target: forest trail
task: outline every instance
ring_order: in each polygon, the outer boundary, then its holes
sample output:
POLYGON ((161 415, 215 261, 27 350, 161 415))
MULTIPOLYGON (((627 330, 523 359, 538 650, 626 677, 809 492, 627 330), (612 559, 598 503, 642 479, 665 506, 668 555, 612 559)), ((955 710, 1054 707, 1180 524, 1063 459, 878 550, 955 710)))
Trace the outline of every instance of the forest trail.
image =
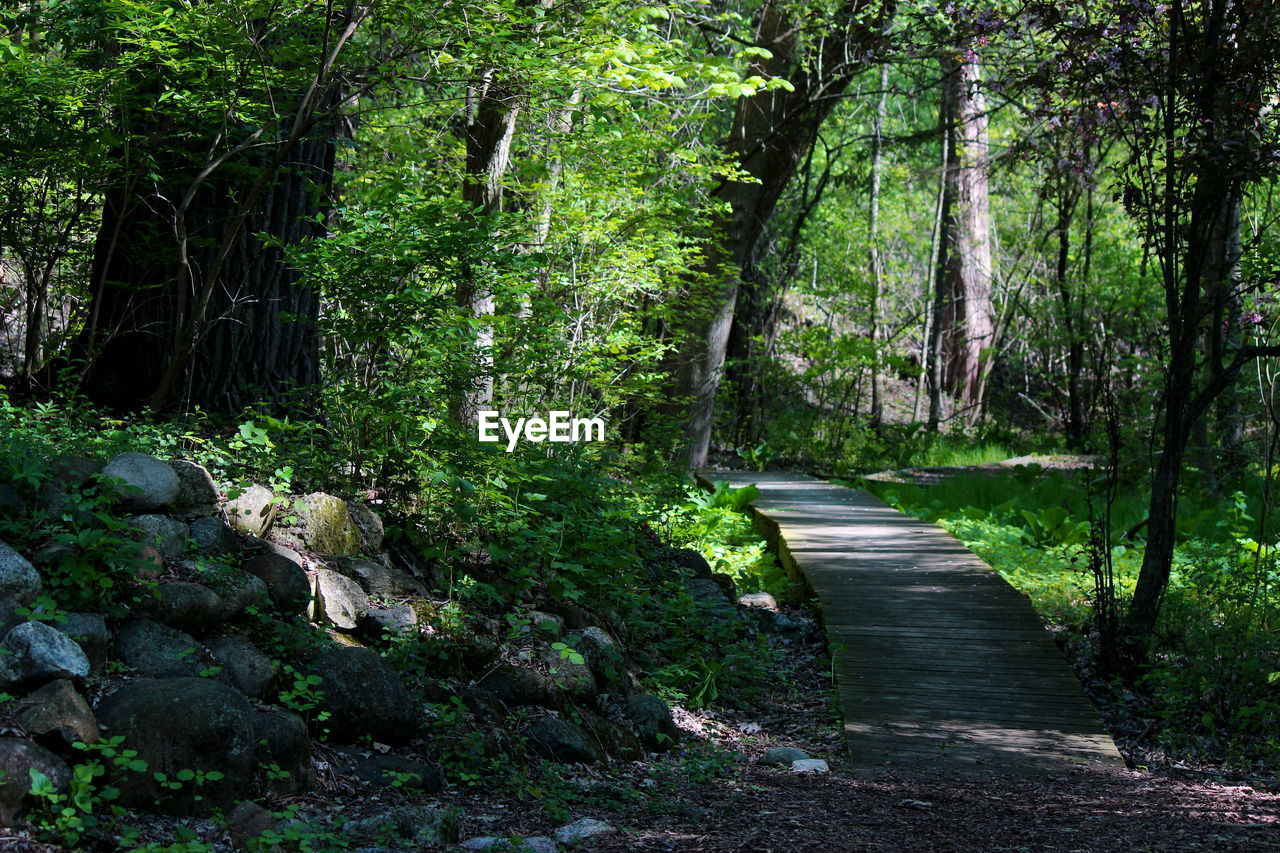
POLYGON ((703 472, 703 481, 727 479, 736 487, 755 483, 761 491, 753 506, 768 525, 771 543, 790 573, 801 575, 818 600, 834 656, 846 744, 855 767, 864 772, 904 770, 919 767, 1056 773, 1070 766, 1122 767, 1123 760, 1063 656, 1043 628, 1029 600, 944 530, 899 513, 865 491, 838 486, 804 475, 779 472, 703 472))

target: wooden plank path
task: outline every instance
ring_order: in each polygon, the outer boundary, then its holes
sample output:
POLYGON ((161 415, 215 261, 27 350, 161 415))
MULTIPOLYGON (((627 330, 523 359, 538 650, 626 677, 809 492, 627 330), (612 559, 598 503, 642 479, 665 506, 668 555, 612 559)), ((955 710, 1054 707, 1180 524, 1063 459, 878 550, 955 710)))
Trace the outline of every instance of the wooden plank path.
POLYGON ((856 767, 868 771, 904 769, 995 770, 1010 772, 1059 772, 1070 766, 1123 766, 1123 760, 1062 654, 1044 630, 1028 598, 942 529, 901 514, 865 491, 833 485, 802 474, 707 471, 699 476, 703 482, 726 479, 735 487, 755 483, 762 494, 753 504, 788 572, 799 573, 818 600, 833 651, 847 746, 856 767))

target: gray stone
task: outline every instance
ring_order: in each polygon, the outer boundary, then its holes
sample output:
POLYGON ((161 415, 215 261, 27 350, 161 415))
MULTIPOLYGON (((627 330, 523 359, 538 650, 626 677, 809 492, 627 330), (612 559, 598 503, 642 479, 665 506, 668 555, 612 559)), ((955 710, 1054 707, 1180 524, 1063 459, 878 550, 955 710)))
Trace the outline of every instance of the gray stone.
POLYGON ((291 796, 313 790, 317 781, 312 760, 311 743, 306 723, 298 714, 280 708, 254 709, 252 720, 260 765, 275 765, 285 775, 275 774, 267 776, 266 787, 270 792, 282 796, 291 796))
POLYGON ((179 481, 177 476, 169 465, 149 455, 133 452, 118 454, 103 467, 102 475, 122 480, 122 504, 125 509, 134 512, 150 512, 168 507, 178 495, 179 481))
POLYGON ((265 700, 272 696, 279 673, 275 662, 251 643, 247 638, 237 635, 208 637, 203 644, 222 668, 222 673, 228 683, 246 696, 254 699, 265 700))
POLYGON ((643 760, 645 756, 644 750, 635 734, 629 729, 611 721, 589 713, 578 711, 584 733, 588 734, 594 747, 609 757, 626 761, 636 761, 643 760))
POLYGON ((226 817, 228 839, 235 850, 249 851, 251 845, 257 847, 264 846, 260 843, 253 843, 267 832, 276 829, 278 825, 277 819, 263 807, 251 801, 246 801, 238 804, 226 817))
POLYGON ((261 578, 240 570, 228 570, 217 575, 211 582, 222 601, 223 607, 221 621, 225 622, 234 619, 251 606, 266 607, 271 601, 266 583, 261 578))
POLYGON ((297 519, 289 524, 278 523, 275 533, 284 544, 318 553, 340 555, 353 555, 359 553, 361 546, 361 532, 344 501, 331 495, 317 492, 294 499, 291 505, 282 515, 297 519))
POLYGON ((408 805, 395 808, 369 818, 349 822, 342 827, 345 833, 359 840, 369 840, 385 835, 389 835, 423 849, 439 849, 456 842, 458 837, 458 815, 455 811, 427 805, 408 805))
POLYGON ((279 510, 271 489, 254 484, 236 493, 233 489, 231 493, 236 497, 231 497, 223 507, 228 522, 232 527, 254 536, 263 536, 271 527, 279 510))
POLYGON ((572 632, 566 636, 566 643, 582 655, 586 665, 602 684, 613 684, 623 679, 626 672, 626 664, 619 647, 612 637, 604 630, 596 626, 590 626, 580 631, 572 632))
POLYGON ((193 634, 203 634, 221 623, 225 607, 221 598, 208 587, 198 583, 182 581, 170 581, 157 585, 155 598, 147 601, 142 608, 145 613, 160 622, 173 628, 193 634))
POLYGON ((0 598, 11 599, 19 604, 29 604, 37 597, 42 587, 40 575, 32 564, 24 557, 4 542, 0 542, 0 598))
POLYGON ((193 518, 213 515, 216 511, 219 498, 218 490, 209 472, 201 465, 186 460, 172 460, 167 463, 177 476, 179 484, 178 492, 170 506, 173 514, 185 518, 193 518))
POLYGON ((309 614, 313 620, 327 622, 339 630, 353 631, 369 611, 369 599, 358 583, 337 572, 321 569, 311 577, 312 601, 309 614))
POLYGON ((695 578, 685 581, 685 586, 693 600, 695 608, 702 617, 725 621, 738 618, 738 613, 730 597, 715 579, 705 578, 695 578))
POLYGON ((271 553, 285 558, 292 562, 300 568, 306 568, 306 562, 302 556, 297 550, 282 544, 261 538, 251 536, 246 538, 248 549, 254 555, 271 553))
POLYGON ((63 791, 70 780, 70 770, 62 759, 43 747, 24 739, 13 737, 0 737, 0 825, 12 827, 17 824, 31 785, 30 770, 38 771, 50 780, 56 790, 63 791))
POLYGON ((538 634, 558 638, 564 633, 565 625, 563 617, 553 614, 536 610, 531 610, 526 614, 530 621, 531 629, 538 634))
POLYGON ((487 673, 476 685, 491 694, 508 706, 533 705, 550 705, 552 701, 550 688, 544 676, 534 669, 506 664, 500 664, 487 673))
POLYGON ((90 674, 100 674, 105 668, 112 636, 106 626, 105 617, 99 613, 70 612, 66 614, 66 620, 59 626, 61 631, 76 642, 88 658, 90 666, 90 674))
POLYGON ((59 679, 16 701, 13 708, 14 719, 30 737, 51 748, 65 749, 76 743, 95 744, 100 736, 99 727, 88 704, 69 680, 59 679))
POLYGON ((802 759, 791 762, 790 769, 795 772, 810 773, 829 773, 829 768, 827 762, 821 759, 802 759))
POLYGON ((60 455, 52 458, 49 463, 50 473, 52 477, 61 487, 69 489, 79 489, 89 484, 92 479, 101 471, 101 465, 95 460, 85 457, 70 455, 60 455))
POLYGON ((384 528, 381 518, 367 505, 352 501, 347 501, 347 507, 350 514, 360 531, 360 552, 366 554, 376 554, 381 550, 384 534, 384 528))
POLYGON ((148 619, 131 619, 121 627, 115 637, 115 652, 118 659, 136 671, 139 675, 151 678, 195 677, 217 666, 217 662, 205 648, 191 636, 178 630, 148 619))
POLYGON ((594 764, 600 760, 597 752, 581 729, 566 720, 549 716, 543 716, 531 723, 525 733, 538 753, 556 762, 594 764))
POLYGON ((335 750, 345 762, 344 772, 348 772, 369 783, 380 786, 399 786, 406 790, 417 790, 429 793, 436 793, 442 789, 443 783, 439 770, 433 766, 417 759, 391 754, 381 754, 352 747, 336 747, 335 750))
POLYGON ((737 602, 740 606, 750 609, 760 609, 772 611, 777 611, 778 607, 777 603, 773 596, 766 592, 757 592, 742 595, 738 597, 737 602))
POLYGON ((134 538, 143 543, 155 547, 165 559, 176 559, 182 556, 186 549, 189 532, 188 525, 165 515, 153 514, 145 514, 129 519, 128 525, 134 532, 134 538))
POLYGON ((404 743, 411 739, 416 729, 415 707, 398 673, 373 651, 359 647, 336 646, 319 653, 307 669, 324 679, 318 688, 322 693, 321 708, 331 713, 327 725, 335 739, 351 742, 366 734, 384 743, 397 744, 404 743))
POLYGON ((554 835, 556 842, 563 844, 578 844, 587 839, 616 832, 616 828, 605 822, 590 818, 582 818, 557 829, 554 835))
POLYGON ((631 723, 637 735, 644 746, 653 751, 666 751, 674 747, 679 741, 679 730, 674 723, 668 706, 657 696, 650 694, 638 694, 628 698, 625 708, 625 715, 631 723))
POLYGON ((287 558, 275 553, 266 553, 254 557, 245 562, 243 566, 244 571, 261 579, 265 584, 272 603, 276 609, 285 615, 296 615, 306 610, 311 598, 311 587, 306 572, 293 562, 287 558))
POLYGON ((584 662, 575 662, 570 655, 551 647, 544 647, 539 654, 548 671, 548 681, 556 689, 577 697, 587 699, 594 697, 597 691, 595 677, 589 666, 584 662))
POLYGON ((395 597, 425 597, 428 593, 421 583, 405 572, 385 566, 375 561, 359 557, 339 555, 327 555, 319 559, 325 566, 357 582, 364 591, 371 595, 395 597))
POLYGON ((418 632, 418 618, 413 606, 406 604, 392 604, 387 606, 371 604, 361 627, 364 632, 376 638, 384 635, 399 636, 412 636, 418 632))
POLYGON ((194 544, 196 552, 202 555, 214 557, 232 555, 238 552, 239 546, 233 530, 223 519, 215 516, 195 518, 189 525, 189 535, 194 544))
POLYGON ((6 660, 19 682, 42 682, 58 678, 82 678, 89 674, 90 667, 88 658, 77 643, 59 630, 40 622, 26 622, 10 630, 0 642, 0 650, 10 653, 6 660))
POLYGON ((789 767, 793 762, 809 759, 809 755, 802 750, 792 747, 780 746, 767 749, 758 760, 760 765, 789 767))
POLYGON ((169 678, 157 680, 140 679, 129 682, 98 704, 98 717, 110 736, 124 736, 124 747, 138 750, 138 758, 147 763, 146 773, 124 772, 113 780, 121 792, 120 803, 175 814, 206 813, 216 808, 227 808, 248 795, 256 763, 256 743, 252 709, 242 695, 226 685, 200 678, 169 678), (176 791, 163 786, 153 775, 159 773, 171 780, 182 770, 222 773, 221 779, 208 779, 201 785, 185 784, 176 791))

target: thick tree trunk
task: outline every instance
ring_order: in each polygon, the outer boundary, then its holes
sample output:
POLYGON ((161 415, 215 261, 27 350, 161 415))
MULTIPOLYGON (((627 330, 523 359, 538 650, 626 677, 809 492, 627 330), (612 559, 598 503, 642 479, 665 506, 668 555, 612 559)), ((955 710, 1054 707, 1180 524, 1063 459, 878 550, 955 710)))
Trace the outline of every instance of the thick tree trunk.
POLYGON ((880 91, 873 125, 872 156, 870 172, 869 209, 869 258, 871 281, 871 291, 869 301, 869 335, 872 348, 872 361, 870 375, 870 419, 873 427, 879 428, 883 420, 883 406, 880 367, 880 328, 881 296, 883 287, 879 221, 882 172, 883 127, 887 106, 888 64, 881 64, 879 80, 880 91))
POLYGON ((977 61, 944 61, 943 94, 951 106, 952 162, 947 172, 953 197, 948 230, 950 242, 943 286, 945 295, 943 321, 941 325, 943 355, 946 365, 945 382, 966 422, 973 423, 980 419, 986 382, 990 369, 995 333, 992 286, 991 222, 989 204, 989 159, 986 110, 977 61))
MULTIPOLYGON (((678 393, 689 400, 686 436, 686 464, 691 470, 705 466, 714 426, 715 406, 738 297, 742 271, 752 265, 758 241, 783 192, 815 140, 818 130, 856 71, 862 67, 862 49, 881 34, 881 27, 861 23, 861 3, 847 3, 836 18, 847 22, 847 28, 834 36, 823 36, 802 56, 796 40, 801 29, 792 18, 792 9, 777 0, 769 0, 762 11, 754 43, 770 51, 771 57, 758 59, 752 72, 765 77, 786 77, 794 90, 775 90, 739 99, 726 149, 755 182, 726 180, 714 193, 715 200, 728 204, 729 212, 716 223, 698 271, 710 284, 703 324, 682 329, 677 374, 678 393)), ((892 13, 892 1, 882 2, 879 20, 886 20, 892 13)))
POLYGON ((90 399, 117 408, 200 409, 233 413, 253 404, 279 405, 314 385, 318 378, 317 295, 302 283, 277 246, 263 246, 259 233, 286 246, 321 233, 326 189, 332 184, 334 155, 332 132, 318 132, 275 155, 215 171, 201 183, 179 151, 157 169, 167 180, 158 190, 145 195, 128 187, 107 193, 90 278, 93 319, 77 348, 89 360, 83 386, 90 399), (196 187, 188 205, 176 202, 196 187))

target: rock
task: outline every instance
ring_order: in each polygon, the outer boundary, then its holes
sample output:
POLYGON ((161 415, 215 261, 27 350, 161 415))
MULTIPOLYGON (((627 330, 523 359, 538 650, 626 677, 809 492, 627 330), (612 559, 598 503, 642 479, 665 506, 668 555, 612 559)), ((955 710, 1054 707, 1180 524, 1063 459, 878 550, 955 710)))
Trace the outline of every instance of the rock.
POLYGON ((29 510, 27 503, 18 490, 8 483, 0 483, 0 519, 13 521, 25 518, 29 510))
POLYGON ((169 506, 178 495, 180 483, 177 476, 169 465, 149 455, 133 452, 127 452, 118 455, 107 463, 102 472, 105 477, 118 478, 122 483, 122 505, 128 511, 145 513, 163 509, 169 506))
POLYGON ((187 524, 164 515, 154 514, 145 514, 129 519, 128 525, 134 532, 134 538, 143 543, 155 547, 165 559, 176 559, 182 556, 186 549, 189 530, 187 524))
POLYGON ((124 736, 124 746, 138 751, 138 758, 147 763, 146 772, 124 772, 115 777, 122 805, 149 808, 172 814, 207 813, 216 808, 225 808, 248 795, 255 766, 256 741, 252 710, 245 698, 228 686, 207 679, 191 678, 167 678, 158 680, 138 679, 127 683, 99 703, 96 714, 110 736, 124 736), (206 778, 203 784, 186 783, 176 791, 163 786, 154 774, 162 774, 167 780, 176 780, 180 771, 194 771, 198 774, 221 773, 221 779, 206 778))
POLYGON ((336 751, 346 760, 345 772, 352 773, 361 779, 372 784, 386 787, 395 786, 408 790, 417 790, 434 794, 442 789, 443 781, 439 771, 431 765, 419 760, 393 754, 381 754, 350 747, 337 747, 336 751))
POLYGON ((672 718, 669 708, 659 697, 651 694, 637 694, 628 699, 625 708, 625 715, 632 724, 637 736, 645 747, 653 751, 666 751, 674 747, 679 741, 679 731, 672 718))
POLYGON ((790 764, 790 769, 795 772, 812 773, 829 773, 829 768, 827 762, 821 759, 803 759, 794 761, 790 764))
POLYGON ((407 573, 364 558, 339 555, 327 555, 319 559, 325 566, 357 582, 364 591, 371 595, 398 597, 425 597, 427 592, 423 585, 407 573))
POLYGON ((322 693, 321 708, 331 713, 327 724, 335 740, 351 742, 366 734, 384 743, 397 744, 408 742, 415 732, 417 722, 413 704, 399 675, 376 653, 366 648, 337 646, 319 653, 309 667, 310 671, 321 676, 323 681, 319 688, 322 693))
POLYGON ((293 548, 272 541, 249 536, 247 546, 254 555, 270 553, 275 554, 289 560, 299 567, 305 569, 306 565, 304 558, 293 548))
POLYGON ((558 638, 564 633, 565 627, 564 619, 558 615, 536 610, 527 611, 527 617, 530 621, 531 629, 538 634, 554 638, 558 638))
POLYGON ((60 455, 52 458, 49 463, 50 475, 62 488, 75 490, 80 489, 89 484, 102 468, 97 461, 89 458, 71 455, 60 455))
POLYGON ((40 622, 26 622, 11 629, 0 643, 0 652, 9 653, 4 662, 13 672, 16 681, 30 683, 41 682, 61 678, 82 678, 88 675, 90 667, 88 658, 78 644, 59 630, 40 622))
POLYGON ((707 578, 695 578, 686 581, 685 586, 693 600, 695 609, 702 617, 720 620, 730 620, 738 618, 738 612, 734 606, 732 599, 715 580, 707 578))
POLYGON ((579 698, 593 698, 597 692, 594 674, 585 662, 577 662, 557 649, 546 647, 541 650, 540 657, 549 670, 548 681, 555 689, 579 698))
POLYGON ((0 542, 0 598, 11 599, 19 604, 29 604, 37 597, 42 587, 41 578, 34 566, 20 554, 4 542, 0 542))
POLYGON ((202 555, 214 557, 233 555, 238 552, 239 546, 233 530, 224 520, 215 516, 195 518, 189 525, 189 535, 194 544, 196 552, 202 555))
POLYGON ((623 680, 626 672, 626 664, 618 645, 608 633, 596 626, 590 626, 580 631, 570 633, 566 638, 566 643, 582 655, 586 664, 602 685, 613 684, 623 680))
POLYGON ((89 660, 91 674, 100 674, 105 668, 112 636, 107 628, 105 618, 101 613, 91 613, 71 612, 66 614, 66 619, 60 626, 60 630, 78 644, 89 660))
POLYGON ((667 561, 679 571, 695 578, 711 579, 713 574, 711 567, 703 555, 696 550, 685 548, 668 548, 665 556, 667 561))
POLYGON ((559 616, 563 621, 565 627, 570 630, 580 630, 598 623, 598 618, 588 610, 572 602, 560 600, 548 600, 541 602, 538 606, 540 610, 559 616))
POLYGON ((306 610, 311 598, 311 586, 306 572, 286 557, 273 553, 257 555, 243 564, 243 570, 257 577, 265 583, 271 601, 277 610, 286 615, 296 615, 306 610))
POLYGON ((228 570, 218 574, 211 582, 222 601, 223 609, 219 621, 226 622, 235 618, 251 606, 262 608, 271 602, 267 586, 261 578, 240 570, 228 570))
POLYGON ((63 750, 75 743, 95 744, 101 735, 91 708, 69 680, 59 679, 16 701, 13 710, 14 719, 28 735, 39 743, 54 749, 63 750))
POLYGON ((595 764, 601 759, 581 728, 565 720, 549 716, 542 716, 529 725, 525 732, 538 753, 556 762, 595 764))
POLYGON ((171 511, 174 515, 188 519, 213 515, 216 511, 219 498, 218 490, 209 472, 199 464, 183 460, 172 460, 167 463, 177 476, 179 486, 177 494, 170 505, 171 511))
POLYGON ((384 534, 384 528, 381 518, 367 505, 352 501, 347 501, 347 508, 360 533, 360 553, 375 554, 381 550, 384 534))
POLYGON ((361 625, 361 629, 367 634, 377 638, 387 635, 396 636, 412 636, 418 632, 418 623, 416 611, 409 604, 394 604, 386 606, 371 604, 361 625))
POLYGON ((131 619, 119 629, 115 638, 115 651, 117 658, 144 677, 169 679, 183 677, 193 678, 216 667, 218 663, 203 646, 188 634, 149 619, 131 619))
POLYGON ((554 840, 548 837, 513 837, 479 836, 464 841, 459 845, 462 849, 472 851, 495 851, 495 853, 557 853, 557 846, 554 840))
POLYGON ((30 770, 38 771, 50 780, 56 790, 63 791, 70 780, 70 770, 60 758, 48 750, 27 740, 14 737, 0 737, 0 825, 12 827, 16 825, 31 786, 30 770))
POLYGON ((361 532, 344 501, 331 495, 317 492, 296 499, 294 516, 297 521, 286 526, 277 526, 276 534, 285 544, 319 553, 338 555, 353 555, 359 553, 361 545, 361 532))
POLYGON ((312 601, 309 613, 313 620, 327 622, 340 630, 353 631, 369 611, 369 598, 356 582, 334 571, 321 569, 312 576, 312 601))
POLYGON ((802 750, 791 747, 781 746, 768 748, 758 759, 757 763, 768 766, 782 766, 789 767, 794 761, 809 760, 809 755, 802 750))
POLYGON ((135 577, 144 580, 154 580, 160 577, 165 571, 165 562, 163 557, 157 549, 150 545, 142 545, 137 548, 135 562, 131 570, 135 577))
POLYGON ((170 581, 157 585, 155 598, 145 602, 140 609, 155 620, 171 627, 194 634, 203 634, 221 623, 225 608, 222 599, 208 587, 198 583, 182 581, 170 581))
POLYGON ((761 629, 766 632, 781 635, 805 635, 815 631, 815 625, 809 620, 790 616, 780 611, 759 610, 753 612, 756 617, 761 629))
POLYGON ((271 490, 255 484, 237 492, 233 488, 229 493, 229 499, 223 508, 228 522, 233 528, 257 537, 263 536, 270 529, 277 515, 279 507, 271 490))
POLYGON ((254 709, 252 720, 259 765, 267 767, 274 764, 278 772, 267 774, 266 787, 269 792, 282 796, 294 796, 314 789, 316 782, 315 770, 312 760, 311 742, 306 723, 298 714, 280 708, 254 709))
POLYGON ((555 840, 562 844, 576 844, 590 838, 616 832, 616 828, 605 822, 589 818, 583 818, 557 829, 554 834, 555 840))
POLYGON ((744 594, 738 597, 737 602, 739 606, 750 609, 760 609, 772 611, 777 611, 778 607, 777 603, 773 596, 766 592, 757 592, 753 593, 744 594))
POLYGON ((506 664, 500 664, 484 676, 476 685, 489 692, 502 702, 508 706, 531 705, 547 705, 551 703, 551 692, 543 675, 534 669, 506 664))
MULTIPOLYGON (((251 843, 267 832, 276 829, 278 823, 277 819, 261 806, 251 801, 244 801, 235 806, 226 817, 228 839, 235 850, 249 851, 251 843)), ((261 848, 260 843, 253 846, 261 848)))
POLYGON ((210 637, 204 641, 204 645, 222 668, 223 679, 249 698, 267 700, 275 693, 274 689, 279 673, 275 662, 251 643, 247 638, 237 635, 210 637))
POLYGON ((611 721, 589 713, 579 712, 584 730, 590 737, 593 745, 596 749, 612 758, 628 761, 638 761, 644 758, 644 750, 635 734, 630 730, 611 721))
POLYGON ((426 805, 407 805, 394 808, 370 818, 348 822, 343 828, 345 833, 359 840, 370 840, 385 835, 390 835, 415 847, 425 849, 440 849, 458 840, 458 816, 455 811, 426 805))

